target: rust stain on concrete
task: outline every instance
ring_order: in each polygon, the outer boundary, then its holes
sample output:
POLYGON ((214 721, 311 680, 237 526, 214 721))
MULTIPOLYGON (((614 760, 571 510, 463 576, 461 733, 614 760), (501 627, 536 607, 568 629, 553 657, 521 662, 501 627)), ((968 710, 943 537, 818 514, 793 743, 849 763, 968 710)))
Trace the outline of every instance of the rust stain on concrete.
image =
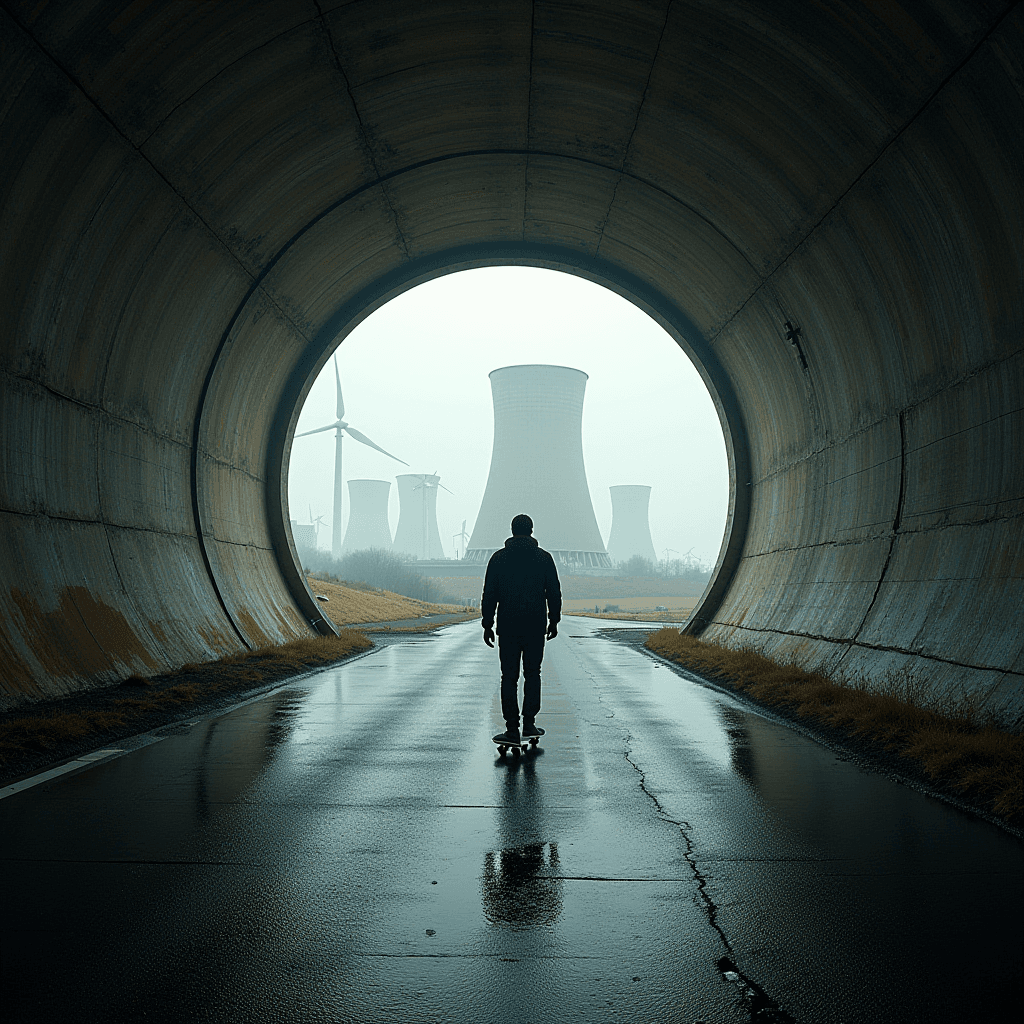
POLYGON ((208 625, 195 625, 196 631, 210 649, 224 655, 237 653, 240 645, 236 637, 230 636, 222 630, 208 625))
POLYGON ((139 663, 155 671, 158 664, 120 611, 97 599, 85 587, 66 587, 60 593, 56 610, 44 611, 35 598, 15 587, 10 589, 10 598, 22 615, 21 637, 45 673, 52 676, 89 676, 126 668, 137 668, 139 663))
POLYGON ((257 623, 253 615, 246 609, 239 609, 235 611, 235 616, 245 635, 259 647, 271 646, 274 642, 257 623))

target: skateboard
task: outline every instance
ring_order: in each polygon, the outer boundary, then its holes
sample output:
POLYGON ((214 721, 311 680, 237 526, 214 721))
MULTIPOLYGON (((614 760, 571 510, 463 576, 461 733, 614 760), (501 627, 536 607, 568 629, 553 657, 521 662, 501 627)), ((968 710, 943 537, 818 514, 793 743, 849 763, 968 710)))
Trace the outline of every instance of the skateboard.
POLYGON ((518 757, 528 752, 531 746, 535 747, 538 745, 540 737, 535 736, 531 737, 524 737, 518 744, 494 741, 496 743, 499 757, 504 757, 507 750, 511 750, 514 757, 518 757))

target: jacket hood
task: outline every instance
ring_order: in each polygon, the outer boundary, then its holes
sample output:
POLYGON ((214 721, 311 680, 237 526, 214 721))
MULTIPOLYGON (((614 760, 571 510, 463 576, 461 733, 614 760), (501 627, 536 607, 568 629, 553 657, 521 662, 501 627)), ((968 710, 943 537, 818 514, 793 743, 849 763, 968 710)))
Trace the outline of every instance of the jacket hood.
POLYGON ((506 539, 505 544, 505 548, 528 547, 526 546, 539 547, 538 542, 533 536, 513 536, 506 539))

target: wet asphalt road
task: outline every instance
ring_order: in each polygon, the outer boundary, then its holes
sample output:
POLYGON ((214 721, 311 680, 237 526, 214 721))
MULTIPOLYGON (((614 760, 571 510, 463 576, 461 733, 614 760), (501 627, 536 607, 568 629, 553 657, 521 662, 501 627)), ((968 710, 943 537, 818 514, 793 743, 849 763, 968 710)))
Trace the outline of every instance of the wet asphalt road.
POLYGON ((826 749, 624 646, 594 636, 595 623, 570 618, 545 654, 542 750, 524 759, 498 759, 489 737, 500 727, 496 653, 483 646, 477 624, 450 626, 435 637, 411 637, 213 719, 168 729, 160 742, 0 800, 0 848, 5 876, 0 970, 5 1021, 24 1021, 650 1021, 951 1022, 1012 1020, 1003 999, 1017 999, 1021 979, 1022 843, 994 827, 839 759, 826 749))

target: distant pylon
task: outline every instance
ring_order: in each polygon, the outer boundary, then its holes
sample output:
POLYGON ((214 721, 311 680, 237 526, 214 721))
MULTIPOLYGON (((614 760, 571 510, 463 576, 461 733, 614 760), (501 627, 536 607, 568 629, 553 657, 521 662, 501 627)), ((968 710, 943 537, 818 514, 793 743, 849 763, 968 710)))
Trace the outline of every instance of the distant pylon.
POLYGON ((388 519, 388 500, 391 482, 379 480, 356 479, 348 481, 350 508, 349 519, 340 551, 341 555, 370 548, 392 549, 392 541, 388 519))
POLYGON ((476 522, 464 560, 484 564, 509 535, 511 518, 524 512, 534 520, 534 537, 568 569, 612 566, 600 535, 588 487, 582 449, 582 413, 587 374, 577 369, 547 365, 522 365, 495 369, 490 375, 494 413, 494 435, 490 472, 476 522))
POLYGON ((638 555, 656 564, 657 558, 649 527, 649 501, 652 487, 644 485, 616 485, 609 488, 612 504, 612 525, 607 547, 609 555, 613 562, 624 562, 638 555))
POLYGON ((441 486, 438 474, 402 474, 397 476, 400 506, 399 521, 393 544, 394 551, 421 559, 443 559, 444 555, 436 518, 437 491, 441 486))

